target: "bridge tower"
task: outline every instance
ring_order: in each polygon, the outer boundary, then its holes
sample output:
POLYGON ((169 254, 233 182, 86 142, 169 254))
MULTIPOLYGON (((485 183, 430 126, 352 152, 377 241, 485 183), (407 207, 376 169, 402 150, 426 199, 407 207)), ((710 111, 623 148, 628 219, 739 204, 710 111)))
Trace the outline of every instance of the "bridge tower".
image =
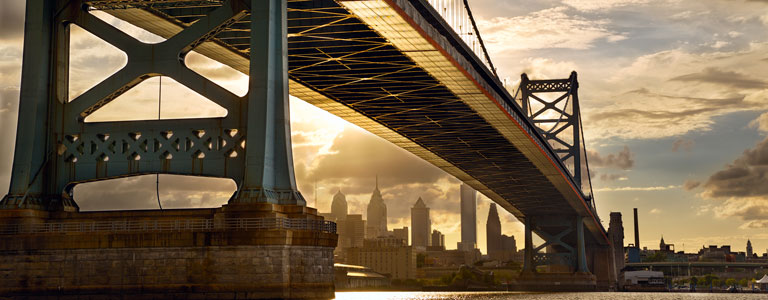
POLYGON ((295 183, 291 149, 287 70, 287 0, 170 1, 119 1, 120 8, 106 13, 138 16, 150 20, 156 16, 153 6, 192 9, 201 17, 173 23, 151 23, 156 33, 167 39, 157 44, 145 44, 93 15, 90 10, 115 5, 114 1, 60 0, 27 0, 20 106, 10 191, 0 202, 0 231, 13 241, 0 246, 4 254, 0 264, 12 266, 18 278, 0 280, 0 295, 43 295, 55 288, 71 294, 157 294, 193 291, 224 297, 242 294, 250 298, 333 298, 332 251, 336 243, 335 224, 325 222, 306 203, 295 183), (172 174, 231 178, 238 188, 225 207, 214 209, 81 213, 72 192, 75 184, 146 174, 172 174), (168 76, 227 110, 226 116, 218 118, 168 119, 143 121, 89 122, 86 118, 141 82, 155 76, 168 76), (77 25, 128 54, 127 65, 75 99, 68 101, 70 24, 77 25), (249 61, 243 68, 249 76, 248 93, 241 98, 191 70, 183 60, 192 49, 204 55, 218 49, 249 61), (245 51, 224 48, 214 35, 233 28, 250 33, 245 51), (184 257, 172 266, 149 267, 157 262, 184 257), (68 260, 53 264, 55 259, 67 253, 81 253, 68 260), (43 263, 60 266, 64 270, 48 270, 43 263), (132 253, 133 265, 121 259, 132 253))
MULTIPOLYGON (((613 252, 611 248, 599 247, 588 248, 585 233, 585 217, 577 215, 527 215, 524 220, 525 228, 525 245, 523 271, 520 280, 521 285, 534 289, 543 288, 549 290, 556 287, 565 290, 606 290, 612 288, 616 277, 614 260, 601 257, 613 252), (533 244, 533 232, 545 241, 537 246, 533 244), (552 287, 551 282, 556 282, 558 286, 552 287)), ((580 114, 577 73, 573 71, 567 79, 530 80, 526 74, 521 74, 520 93, 520 106, 523 112, 545 139, 569 172, 577 189, 588 204, 588 210, 595 214, 595 206, 592 193, 580 114)))
POLYGON ((54 211, 78 211, 76 201, 72 197, 72 188, 79 183, 137 175, 158 173, 231 178, 239 185, 229 204, 264 203, 305 205, 305 200, 296 188, 291 152, 288 98, 286 24, 286 2, 281 0, 265 1, 228 1, 188 27, 180 28, 165 41, 157 44, 145 44, 89 13, 87 7, 104 1, 30 1, 28 3, 18 130, 10 190, 0 204, 3 209, 24 208, 54 211), (169 76, 228 110, 225 117, 217 118, 108 122, 87 122, 86 118, 141 82, 156 76, 169 76), (184 64, 184 57, 192 50, 213 42, 210 37, 236 23, 250 20, 250 76, 248 93, 243 97, 239 97, 191 70, 184 64), (70 102, 68 98, 69 24, 75 24, 124 51, 128 56, 129 63, 120 70, 70 102))
POLYGON ((590 204, 594 207, 592 192, 582 126, 578 91, 579 85, 576 72, 574 70, 567 79, 532 80, 525 74, 521 75, 520 91, 521 95, 521 105, 523 112, 532 122, 539 132, 550 145, 570 172, 578 188, 582 190, 590 204))

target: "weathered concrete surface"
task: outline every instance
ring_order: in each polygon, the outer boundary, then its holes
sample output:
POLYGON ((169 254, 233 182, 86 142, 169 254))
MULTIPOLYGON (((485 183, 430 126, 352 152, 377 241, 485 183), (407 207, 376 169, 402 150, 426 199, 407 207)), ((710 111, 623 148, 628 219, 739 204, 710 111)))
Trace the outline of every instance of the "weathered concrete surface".
POLYGON ((612 291, 616 290, 617 280, 617 271, 615 266, 614 255, 612 246, 607 247, 589 247, 586 252, 590 254, 588 258, 590 270, 596 277, 596 283, 598 291, 612 291))
MULTIPOLYGON (((334 297, 333 274, 333 250, 336 244, 336 234, 321 231, 276 229, 260 230, 229 230, 212 228, 206 230, 128 232, 45 233, 6 235, 0 236, 0 295, 28 298, 66 297, 103 299, 108 298, 155 299, 330 299, 334 297)), ((245 207, 227 206, 217 209, 174 210, 168 211, 130 211, 75 213, 49 213, 28 210, 0 211, 0 224, 81 222, 91 220, 159 219, 163 220, 205 218, 222 221, 228 218, 253 218, 276 217, 318 219, 314 209, 295 206, 265 204, 245 207)))

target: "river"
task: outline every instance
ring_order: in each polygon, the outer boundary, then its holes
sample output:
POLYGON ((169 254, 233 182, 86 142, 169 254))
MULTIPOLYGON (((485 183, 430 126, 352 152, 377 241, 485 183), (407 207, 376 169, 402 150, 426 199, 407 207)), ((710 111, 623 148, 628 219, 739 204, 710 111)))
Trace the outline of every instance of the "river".
POLYGON ((573 299, 584 300, 618 300, 633 299, 650 300, 695 299, 699 300, 720 299, 746 300, 749 299, 768 299, 768 294, 733 294, 711 293, 622 293, 612 292, 590 293, 538 293, 516 292, 337 292, 335 300, 500 300, 504 299, 557 300, 573 299))

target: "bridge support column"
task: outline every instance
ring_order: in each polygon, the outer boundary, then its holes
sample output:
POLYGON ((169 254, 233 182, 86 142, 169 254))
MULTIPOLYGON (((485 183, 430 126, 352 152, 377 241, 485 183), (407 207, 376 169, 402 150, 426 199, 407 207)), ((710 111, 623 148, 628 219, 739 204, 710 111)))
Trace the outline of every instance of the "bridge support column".
POLYGON ((576 225, 577 237, 577 272, 584 273, 589 273, 587 266, 586 251, 585 247, 584 234, 584 217, 577 216, 575 221, 576 225))
POLYGON ((250 67, 247 119, 247 130, 246 167, 242 185, 229 204, 244 204, 262 202, 296 205, 307 205, 296 186, 293 166, 291 142, 288 82, 287 31, 287 2, 283 0, 249 0, 251 8, 250 67))
POLYGON ((589 270, 586 253, 583 218, 579 216, 525 216, 525 247, 523 269, 517 281, 517 288, 523 290, 535 290, 590 291, 595 290, 596 284, 595 277, 589 270), (532 236, 534 232, 543 239, 544 243, 538 246, 533 245, 532 236), (540 266, 546 266, 546 270, 540 272, 536 270, 540 266), (547 253, 540 253, 544 248, 547 253))
POLYGON ((527 217, 524 222, 525 226, 525 239, 524 246, 525 244, 524 253, 524 263, 522 273, 530 273, 535 272, 535 268, 533 259, 534 253, 532 237, 532 233, 531 218, 527 217))

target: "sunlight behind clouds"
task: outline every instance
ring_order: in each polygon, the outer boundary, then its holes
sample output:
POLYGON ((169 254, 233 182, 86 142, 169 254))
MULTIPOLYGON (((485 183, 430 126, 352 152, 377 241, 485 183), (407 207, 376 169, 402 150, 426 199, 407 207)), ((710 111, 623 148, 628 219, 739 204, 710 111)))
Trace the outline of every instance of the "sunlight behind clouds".
POLYGON ((499 53, 508 51, 550 48, 583 49, 588 49, 594 46, 595 41, 603 39, 612 42, 618 41, 626 38, 620 34, 605 28, 609 21, 602 19, 593 20, 573 15, 569 15, 567 7, 556 7, 539 11, 526 16, 510 17, 499 17, 491 19, 481 19, 478 25, 485 39, 493 50, 492 52, 499 53))
POLYGON ((564 3, 579 10, 586 11, 590 11, 603 10, 634 5, 646 4, 655 0, 563 0, 563 4, 564 3))

